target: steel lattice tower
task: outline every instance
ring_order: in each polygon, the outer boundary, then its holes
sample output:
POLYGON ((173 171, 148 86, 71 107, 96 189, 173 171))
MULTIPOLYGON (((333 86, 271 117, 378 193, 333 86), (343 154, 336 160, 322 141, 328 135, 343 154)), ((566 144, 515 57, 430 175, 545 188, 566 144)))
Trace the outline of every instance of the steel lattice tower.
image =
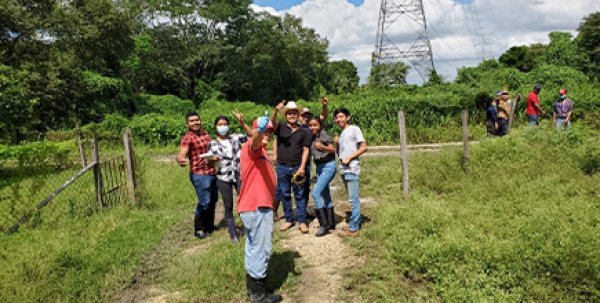
POLYGON ((382 0, 379 17, 377 38, 374 56, 375 56, 375 64, 386 63, 394 63, 400 61, 411 64, 425 82, 427 81, 430 71, 434 69, 433 56, 424 13, 422 0, 382 0), (407 49, 402 49, 395 44, 386 33, 390 26, 403 19, 410 23, 412 29, 416 29, 417 37, 407 49))

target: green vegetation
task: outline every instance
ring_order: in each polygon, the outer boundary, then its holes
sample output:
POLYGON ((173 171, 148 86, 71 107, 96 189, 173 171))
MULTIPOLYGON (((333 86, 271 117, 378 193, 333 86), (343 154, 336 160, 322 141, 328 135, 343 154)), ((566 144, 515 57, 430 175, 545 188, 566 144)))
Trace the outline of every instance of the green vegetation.
POLYGON ((440 153, 416 153, 409 158, 411 196, 403 199, 400 158, 364 158, 363 196, 378 197, 379 205, 366 214, 372 220, 363 231, 361 239, 351 241, 370 262, 369 266, 355 271, 350 284, 372 302, 398 302, 398 297, 410 301, 425 301, 439 295, 439 301, 456 302, 559 302, 598 301, 600 297, 600 242, 597 236, 600 216, 600 199, 597 186, 600 176, 596 173, 600 167, 599 140, 591 137, 585 128, 579 127, 567 134, 557 135, 548 123, 544 123, 541 131, 521 130, 504 139, 485 140, 471 147, 469 164, 463 162, 461 148, 447 148, 440 153), (426 285, 431 291, 414 292, 415 285, 426 285))
MULTIPOLYGON (((232 246, 225 230, 219 231, 206 241, 200 242, 191 235, 192 215, 196 199, 195 194, 189 183, 187 168, 181 168, 173 162, 143 161, 143 189, 139 194, 142 198, 138 206, 133 208, 126 202, 109 210, 99 211, 78 203, 94 203, 93 174, 85 174, 81 183, 76 182, 12 236, 0 236, 0 264, 1 270, 0 302, 107 302, 126 295, 126 287, 135 284, 151 283, 167 293, 178 291, 186 301, 203 300, 210 298, 211 302, 227 302, 244 298, 245 274, 243 267, 243 245, 232 246), (88 192, 82 195, 80 191, 88 192)), ((279 236, 276 236, 270 272, 272 277, 269 285, 274 288, 293 288, 299 276, 300 264, 296 260, 299 256, 278 247, 279 236)), ((69 171, 58 174, 46 175, 44 182, 53 179, 65 180, 70 176, 69 171)), ((5 189, 0 188, 0 198, 5 189)), ((24 185, 31 180, 23 180, 24 185)))

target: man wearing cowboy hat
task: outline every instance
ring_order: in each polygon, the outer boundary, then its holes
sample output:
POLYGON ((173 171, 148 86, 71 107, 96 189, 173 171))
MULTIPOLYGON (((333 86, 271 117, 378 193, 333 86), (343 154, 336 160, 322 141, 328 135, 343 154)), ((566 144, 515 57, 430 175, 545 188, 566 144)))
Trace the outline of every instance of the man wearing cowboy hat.
POLYGON ((278 185, 281 191, 286 222, 281 226, 280 231, 286 231, 294 225, 294 215, 291 202, 291 193, 293 189, 300 231, 307 234, 309 230, 306 224, 306 196, 304 193, 305 187, 303 183, 299 185, 292 182, 292 176, 294 172, 300 177, 305 176, 306 165, 309 158, 309 148, 311 143, 309 134, 298 124, 300 113, 304 107, 296 105, 293 101, 288 102, 284 107, 284 101, 276 106, 271 117, 271 120, 275 129, 275 134, 277 142, 276 168, 278 185), (277 122, 277 112, 280 112, 286 119, 286 124, 281 124, 277 122))

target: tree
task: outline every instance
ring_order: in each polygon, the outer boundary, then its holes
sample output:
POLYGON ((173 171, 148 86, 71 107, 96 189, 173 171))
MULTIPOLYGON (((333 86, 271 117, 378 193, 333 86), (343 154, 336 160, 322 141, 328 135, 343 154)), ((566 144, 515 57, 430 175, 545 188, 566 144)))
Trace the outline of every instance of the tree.
POLYGON ((444 83, 444 80, 442 76, 438 74, 436 70, 434 69, 430 71, 428 82, 423 86, 433 86, 440 85, 444 83))
POLYGON ((410 66, 405 65, 403 62, 397 62, 393 63, 381 63, 377 65, 372 66, 368 80, 369 86, 382 88, 386 87, 402 85, 406 84, 406 79, 410 66))
POLYGON ((499 57, 498 61, 502 63, 506 67, 513 67, 518 69, 524 72, 531 70, 531 65, 526 61, 529 56, 529 48, 525 46, 513 46, 503 54, 499 57))
POLYGON ((326 73, 327 73, 327 77, 325 86, 328 92, 334 94, 341 94, 354 92, 358 86, 359 80, 360 82, 360 77, 358 76, 357 67, 350 61, 343 59, 344 60, 330 62, 328 65, 326 73))
POLYGON ((549 34, 551 40, 544 54, 535 60, 535 66, 547 65, 566 66, 575 68, 584 71, 586 68, 589 61, 586 54, 579 52, 576 42, 572 42, 572 35, 569 33, 557 32, 553 32, 549 34))
POLYGON ((588 70, 589 77, 600 82, 600 12, 596 12, 585 17, 583 22, 581 22, 579 28, 578 27, 579 34, 576 40, 580 51, 584 52, 589 58, 590 64, 588 70))

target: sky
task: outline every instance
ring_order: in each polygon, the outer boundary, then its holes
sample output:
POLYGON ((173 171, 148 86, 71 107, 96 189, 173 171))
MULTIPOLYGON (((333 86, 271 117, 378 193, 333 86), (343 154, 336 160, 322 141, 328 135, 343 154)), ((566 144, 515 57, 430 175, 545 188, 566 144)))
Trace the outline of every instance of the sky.
MULTIPOLYGON (((485 41, 486 59, 497 58, 512 46, 549 42, 548 34, 553 31, 571 32, 574 36, 583 17, 600 10, 600 0, 422 0, 433 52, 434 65, 437 71, 448 80, 456 78, 457 68, 475 66, 482 61, 478 51, 473 45, 473 39, 466 20, 464 2, 472 5, 471 10, 476 12, 479 28, 485 41)), ((357 66, 361 82, 365 82, 370 70, 371 53, 375 50, 377 27, 381 0, 255 0, 251 7, 256 11, 266 11, 272 14, 281 15, 287 13, 302 18, 304 26, 313 28, 323 37, 328 39, 330 60, 350 60, 357 66)), ((416 25, 405 18, 401 18, 386 31, 396 45, 403 49, 409 46, 416 36, 416 25)), ((422 84, 422 79, 412 68, 407 79, 410 84, 422 84)), ((409 2, 411 0, 394 0, 398 3, 409 2)))

